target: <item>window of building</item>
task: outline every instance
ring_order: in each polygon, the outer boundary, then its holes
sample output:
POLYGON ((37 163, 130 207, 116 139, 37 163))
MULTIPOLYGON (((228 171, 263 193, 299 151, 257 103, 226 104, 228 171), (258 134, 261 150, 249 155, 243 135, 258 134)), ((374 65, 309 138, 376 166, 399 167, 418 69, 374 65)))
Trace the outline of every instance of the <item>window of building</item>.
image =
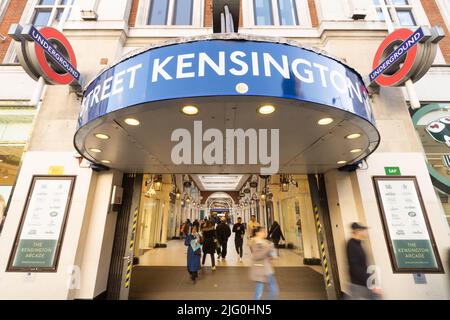
POLYGON ((0 21, 2 20, 4 12, 5 12, 8 1, 9 0, 0 0, 0 21))
POLYGON ((34 8, 34 11, 30 23, 36 26, 52 26, 56 25, 62 20, 63 14, 66 9, 70 10, 73 0, 38 0, 34 8))
POLYGON ((450 30, 450 0, 437 0, 437 3, 444 19, 446 23, 449 30, 450 30))
POLYGON ((380 21, 385 19, 383 11, 384 7, 389 14, 391 20, 395 25, 403 27, 412 27, 417 26, 417 21, 414 14, 414 8, 413 4, 411 0, 373 0, 374 5, 380 21))
POLYGON ((166 25, 193 25, 194 2, 200 2, 197 0, 149 0, 147 14, 146 24, 149 25, 159 26, 166 25))
MULTIPOLYGON (((34 0, 30 6, 30 10, 26 10, 27 14, 22 19, 21 23, 28 23, 38 27, 48 26, 57 27, 62 20, 66 20, 70 13, 74 0, 34 0)), ((3 62, 3 63, 10 64, 15 64, 19 63, 14 47, 14 43, 12 42, 3 62)))
POLYGON ((294 26, 299 25, 298 12, 298 7, 297 0, 253 0, 253 4, 254 24, 258 26, 294 26))

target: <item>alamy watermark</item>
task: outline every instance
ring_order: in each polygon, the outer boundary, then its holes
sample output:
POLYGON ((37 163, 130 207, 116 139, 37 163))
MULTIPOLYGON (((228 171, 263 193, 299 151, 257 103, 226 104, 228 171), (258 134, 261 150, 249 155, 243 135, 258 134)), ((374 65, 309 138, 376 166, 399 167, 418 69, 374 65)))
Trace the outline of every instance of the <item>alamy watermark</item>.
POLYGON ((272 175, 278 173, 279 167, 279 129, 225 129, 225 132, 215 128, 209 128, 203 132, 203 125, 202 121, 194 121, 193 132, 183 128, 176 129, 172 132, 171 141, 178 143, 172 148, 171 155, 171 159, 174 164, 179 165, 259 165, 261 174, 266 175, 272 175))

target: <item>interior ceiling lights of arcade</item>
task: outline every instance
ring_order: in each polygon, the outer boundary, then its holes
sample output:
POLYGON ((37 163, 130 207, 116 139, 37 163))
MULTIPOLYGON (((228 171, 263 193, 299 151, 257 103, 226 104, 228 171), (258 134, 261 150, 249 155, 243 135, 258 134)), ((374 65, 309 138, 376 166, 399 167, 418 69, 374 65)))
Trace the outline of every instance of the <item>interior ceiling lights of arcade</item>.
MULTIPOLYGON (((318 106, 312 107, 302 102, 274 99, 273 103, 267 103, 267 98, 253 97, 252 101, 229 97, 227 101, 219 102, 213 98, 198 98, 195 105, 183 106, 180 101, 160 102, 155 106, 139 113, 126 115, 118 119, 110 119, 98 125, 86 139, 85 146, 92 158, 100 163, 123 170, 137 170, 143 172, 180 173, 241 173, 258 172, 260 168, 253 165, 176 165, 171 162, 171 149, 175 144, 170 141, 171 133, 178 128, 185 128, 193 132, 193 120, 203 122, 203 133, 210 128, 216 128, 224 132, 232 128, 280 129, 280 171, 288 173, 309 173, 322 172, 351 163, 368 155, 370 146, 374 142, 367 132, 367 128, 362 129, 363 122, 344 113, 331 109, 318 106), (189 112, 184 112, 188 106, 189 112)), ((203 146, 208 145, 203 140, 203 146)), ((224 190, 219 187, 215 190, 224 190)))

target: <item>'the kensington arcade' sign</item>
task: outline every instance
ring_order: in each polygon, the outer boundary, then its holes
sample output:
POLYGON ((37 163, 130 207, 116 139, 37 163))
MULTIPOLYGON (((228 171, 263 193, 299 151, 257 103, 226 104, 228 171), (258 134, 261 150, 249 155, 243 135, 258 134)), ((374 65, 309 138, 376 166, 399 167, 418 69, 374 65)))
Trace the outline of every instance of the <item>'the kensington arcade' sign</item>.
POLYGON ((71 199, 75 181, 75 176, 34 176, 27 199, 19 230, 14 243, 14 247, 9 262, 8 271, 21 272, 56 272, 68 212, 70 207, 71 199))
POLYGON ((392 176, 374 177, 374 183, 378 202, 380 209, 394 273, 438 273, 442 272, 442 265, 428 220, 418 186, 416 177, 392 176))

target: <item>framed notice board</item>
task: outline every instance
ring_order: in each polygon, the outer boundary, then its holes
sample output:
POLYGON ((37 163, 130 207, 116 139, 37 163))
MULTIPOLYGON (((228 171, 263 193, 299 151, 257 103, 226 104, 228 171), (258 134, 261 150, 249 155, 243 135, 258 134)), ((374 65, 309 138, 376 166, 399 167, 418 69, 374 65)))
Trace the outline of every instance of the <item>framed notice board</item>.
POLYGON ((379 207, 392 266, 394 273, 443 273, 443 267, 432 232, 427 215, 416 177, 408 176, 378 176, 373 178, 374 186, 379 207))
POLYGON ((7 272, 56 272, 66 225, 67 217, 71 203, 76 177, 74 176, 33 176, 18 230, 8 264, 7 272))

